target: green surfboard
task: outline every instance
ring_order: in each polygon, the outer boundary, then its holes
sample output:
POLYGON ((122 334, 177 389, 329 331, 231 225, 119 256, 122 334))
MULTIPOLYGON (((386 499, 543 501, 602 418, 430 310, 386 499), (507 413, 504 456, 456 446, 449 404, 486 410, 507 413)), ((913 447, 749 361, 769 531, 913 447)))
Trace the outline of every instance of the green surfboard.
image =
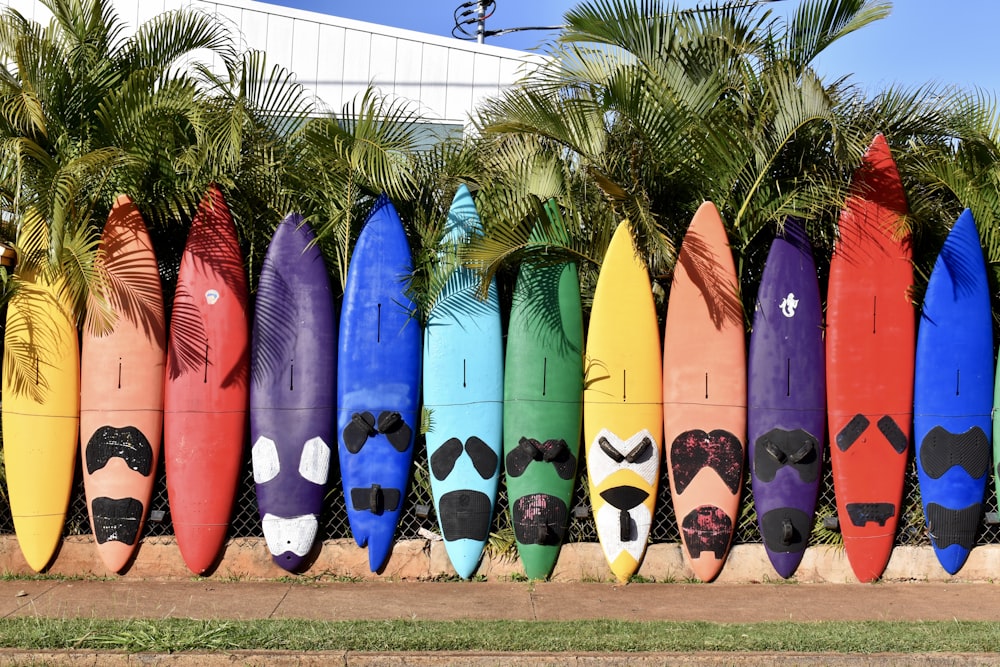
POLYGON ((992 430, 993 466, 994 487, 999 498, 1000 496, 1000 360, 998 360, 995 375, 992 430))
MULTIPOLYGON (((508 331, 504 389, 504 457, 509 506, 519 554, 529 579, 545 579, 551 574, 566 533, 578 462, 582 412, 583 368, 583 323, 577 267, 572 262, 550 265, 522 265, 515 287, 508 331)), ((551 201, 545 206, 550 220, 557 227, 562 225, 555 203, 551 201)))

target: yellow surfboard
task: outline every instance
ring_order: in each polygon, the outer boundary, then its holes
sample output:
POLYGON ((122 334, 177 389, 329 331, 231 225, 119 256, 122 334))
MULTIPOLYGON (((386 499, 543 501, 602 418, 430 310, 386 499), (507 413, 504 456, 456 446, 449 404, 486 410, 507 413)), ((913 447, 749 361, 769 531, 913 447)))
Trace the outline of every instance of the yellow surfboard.
POLYGON ((73 483, 79 423, 79 360, 78 339, 71 306, 62 289, 62 281, 50 283, 42 277, 22 274, 19 290, 9 303, 6 322, 2 395, 2 426, 7 488, 15 531, 21 550, 29 566, 36 571, 42 571, 53 557, 61 537, 73 483))
POLYGON ((586 372, 584 398, 584 432, 591 505, 600 542, 611 569, 619 581, 626 582, 637 570, 645 552, 653 517, 660 471, 662 431, 662 391, 659 332, 654 302, 646 266, 636 255, 626 221, 618 226, 606 253, 595 291, 586 344, 586 372))

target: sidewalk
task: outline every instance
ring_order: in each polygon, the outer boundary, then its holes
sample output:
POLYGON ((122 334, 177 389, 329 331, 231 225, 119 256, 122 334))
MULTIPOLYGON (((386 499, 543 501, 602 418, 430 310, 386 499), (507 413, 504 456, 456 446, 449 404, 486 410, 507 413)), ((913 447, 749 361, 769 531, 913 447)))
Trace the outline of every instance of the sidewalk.
POLYGON ((13 580, 0 582, 0 616, 20 617, 137 619, 186 618, 205 620, 301 619, 322 621, 403 619, 420 621, 473 620, 577 620, 588 619, 692 621, 739 623, 762 621, 1000 621, 1000 595, 994 585, 977 583, 781 584, 632 584, 625 586, 606 583, 398 582, 329 583, 182 581, 13 580))

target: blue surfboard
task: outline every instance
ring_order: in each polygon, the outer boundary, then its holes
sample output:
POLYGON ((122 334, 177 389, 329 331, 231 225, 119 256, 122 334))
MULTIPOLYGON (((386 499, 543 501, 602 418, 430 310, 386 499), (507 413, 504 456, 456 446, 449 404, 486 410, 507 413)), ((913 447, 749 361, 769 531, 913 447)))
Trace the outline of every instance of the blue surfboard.
POLYGON ((388 559, 407 489, 413 457, 414 436, 419 426, 419 399, 421 356, 421 327, 416 315, 416 306, 406 294, 413 266, 409 246, 400 218, 385 194, 378 199, 362 229, 351 258, 343 298, 339 335, 337 386, 338 408, 338 449, 347 513, 352 534, 359 547, 368 546, 370 570, 380 571, 388 559))
POLYGON ((454 198, 448 216, 443 243, 442 260, 453 267, 451 274, 430 310, 424 339, 423 376, 424 405, 429 414, 430 427, 426 435, 430 479, 436 514, 449 558, 459 576, 468 579, 478 565, 488 538, 498 491, 503 413, 503 353, 499 298, 495 281, 491 281, 485 301, 477 296, 479 277, 474 271, 456 264, 455 250, 473 235, 481 233, 480 220, 468 188, 461 184, 454 198))
POLYGON ((972 214, 967 208, 955 223, 940 252, 930 277, 919 323, 915 361, 914 424, 918 478, 927 526, 937 558, 947 572, 954 575, 964 564, 975 542, 991 466, 991 413, 993 398, 993 353, 991 305, 986 269, 978 233, 972 214))

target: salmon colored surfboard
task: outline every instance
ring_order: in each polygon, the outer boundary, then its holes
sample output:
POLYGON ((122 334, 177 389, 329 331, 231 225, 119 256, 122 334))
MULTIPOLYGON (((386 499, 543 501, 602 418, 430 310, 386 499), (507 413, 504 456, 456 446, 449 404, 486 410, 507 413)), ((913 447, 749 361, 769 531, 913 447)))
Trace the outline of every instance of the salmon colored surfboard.
POLYGON ((663 367, 664 437, 673 504, 680 530, 684 554, 699 580, 710 581, 717 577, 725 561, 738 519, 745 453, 747 418, 746 362, 743 309, 733 259, 722 220, 713 202, 701 204, 684 238, 674 272, 665 326, 663 367))
POLYGON ((636 254, 626 221, 618 226, 605 255, 594 295, 586 345, 584 404, 584 436, 590 500, 600 543, 612 571, 619 581, 626 582, 637 570, 644 556, 652 521, 660 472, 662 418, 659 331, 647 267, 636 254))
POLYGON ((202 201, 191 227, 181 261, 170 323, 164 398, 164 459, 169 504, 176 540, 186 564, 196 574, 204 573, 214 565, 221 552, 230 519, 243 456, 249 397, 249 327, 247 309, 247 283, 233 221, 220 190, 213 184, 202 201))
POLYGON ((79 353, 77 331, 70 301, 61 280, 51 282, 37 274, 25 272, 19 275, 19 288, 8 304, 5 334, 2 415, 4 461, 11 512, 18 543, 28 565, 35 571, 41 571, 49 564, 60 541, 73 483, 79 423, 79 353))
POLYGON ((831 257, 827 313, 827 386, 831 460, 839 521, 847 555, 856 577, 864 583, 880 578, 890 557, 899 516, 910 446, 915 352, 915 311, 908 293, 913 283, 910 238, 902 224, 908 208, 899 175, 884 136, 876 135, 853 178, 850 194, 839 220, 839 237, 831 257))
POLYGON ((102 235, 103 267, 108 283, 107 300, 112 313, 105 323, 94 305, 87 315, 82 338, 81 361, 80 429, 84 487, 92 528, 99 554, 108 569, 117 573, 125 568, 135 553, 149 507, 160 449, 163 412, 163 381, 166 335, 162 290, 156 258, 143 217, 128 195, 120 195, 115 202, 102 235))

